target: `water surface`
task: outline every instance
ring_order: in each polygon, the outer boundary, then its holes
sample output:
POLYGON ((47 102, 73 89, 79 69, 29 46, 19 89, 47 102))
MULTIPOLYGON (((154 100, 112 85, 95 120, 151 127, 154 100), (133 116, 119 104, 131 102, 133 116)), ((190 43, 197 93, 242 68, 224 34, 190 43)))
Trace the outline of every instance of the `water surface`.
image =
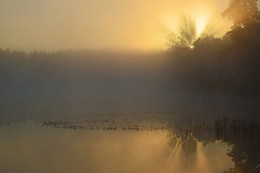
POLYGON ((152 118, 145 122, 146 118, 139 118, 139 122, 133 123, 134 120, 124 119, 124 124, 120 118, 112 119, 101 121, 101 118, 94 120, 89 118, 68 120, 50 120, 38 123, 29 121, 22 123, 15 123, 1 126, 0 131, 0 172, 17 173, 15 172, 26 173, 53 173, 57 172, 70 173, 75 172, 79 173, 88 172, 97 173, 146 172, 153 173, 162 172, 199 173, 203 172, 212 173, 219 173, 238 170, 251 172, 255 172, 259 171, 259 158, 258 154, 259 135, 254 136, 254 132, 258 132, 258 127, 252 125, 248 126, 244 123, 231 119, 220 119, 215 121, 193 122, 179 121, 175 120, 165 125, 163 118, 152 121, 152 118), (90 128, 89 123, 98 128, 90 128), (247 135, 250 130, 251 136, 247 135), (234 137, 234 132, 238 133, 234 137), (56 121, 60 123, 55 125, 56 121))

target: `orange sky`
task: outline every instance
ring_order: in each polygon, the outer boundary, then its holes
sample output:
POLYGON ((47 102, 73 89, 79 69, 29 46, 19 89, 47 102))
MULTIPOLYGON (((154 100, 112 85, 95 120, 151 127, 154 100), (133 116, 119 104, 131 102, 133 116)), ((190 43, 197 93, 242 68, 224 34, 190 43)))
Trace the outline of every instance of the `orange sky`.
POLYGON ((1 13, 0 18, 0 47, 22 50, 49 50, 72 49, 81 49, 90 48, 105 49, 109 48, 114 49, 128 49, 151 50, 166 49, 166 37, 170 31, 174 30, 178 22, 179 16, 184 14, 192 17, 196 22, 199 32, 203 32, 207 27, 209 31, 215 30, 220 37, 229 27, 227 20, 220 17, 221 12, 229 5, 227 0, 163 0, 68 0, 0 0, 0 9, 1 13))

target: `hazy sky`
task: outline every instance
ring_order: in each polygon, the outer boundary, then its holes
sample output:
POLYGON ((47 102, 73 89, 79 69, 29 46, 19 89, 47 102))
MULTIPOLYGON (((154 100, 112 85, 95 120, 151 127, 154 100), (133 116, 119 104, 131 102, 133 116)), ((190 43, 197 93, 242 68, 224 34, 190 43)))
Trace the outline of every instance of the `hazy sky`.
POLYGON ((23 50, 30 50, 37 49, 46 50, 69 49, 94 48, 102 49, 106 48, 119 49, 161 49, 165 48, 165 38, 168 34, 170 30, 174 29, 180 15, 190 15, 195 19, 200 31, 205 27, 208 21, 210 21, 212 31, 212 25, 215 31, 224 32, 226 20, 222 19, 219 15, 228 5, 228 0, 132 0, 0 0, 0 47, 23 50))

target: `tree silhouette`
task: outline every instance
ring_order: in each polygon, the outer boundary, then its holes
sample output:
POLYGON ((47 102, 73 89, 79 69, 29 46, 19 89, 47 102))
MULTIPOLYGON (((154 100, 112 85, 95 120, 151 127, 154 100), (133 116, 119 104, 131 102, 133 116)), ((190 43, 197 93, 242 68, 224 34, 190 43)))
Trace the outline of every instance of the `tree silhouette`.
POLYGON ((230 37, 233 42, 234 45, 239 46, 240 50, 247 47, 247 45, 253 42, 256 44, 255 41, 258 39, 254 37, 258 35, 259 35, 260 19, 260 14, 257 7, 257 0, 230 0, 229 7, 229 8, 225 10, 222 14, 223 16, 228 18, 232 20, 233 22, 232 30, 227 33, 226 36, 230 37), (253 38, 250 37, 253 35, 253 38))
POLYGON ((189 50, 192 46, 193 48, 193 44, 196 39, 196 26, 195 21, 191 18, 186 16, 182 16, 180 19, 176 32, 172 32, 169 36, 168 38, 169 42, 168 43, 168 48, 169 46, 170 50, 175 51, 179 49, 185 49, 186 51, 187 47, 189 50))
POLYGON ((247 26, 251 23, 259 22, 259 14, 257 6, 257 0, 230 0, 229 4, 229 8, 225 10, 222 14, 225 17, 227 17, 233 21, 233 25, 232 28, 234 29, 238 27, 243 28, 247 26))

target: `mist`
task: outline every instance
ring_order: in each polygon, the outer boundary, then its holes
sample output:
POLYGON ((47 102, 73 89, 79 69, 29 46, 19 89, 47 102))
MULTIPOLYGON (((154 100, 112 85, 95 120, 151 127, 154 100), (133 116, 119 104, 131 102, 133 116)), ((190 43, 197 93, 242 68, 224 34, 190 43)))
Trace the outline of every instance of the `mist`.
POLYGON ((126 52, 102 51, 89 51, 63 51, 54 53, 36 52, 29 54, 22 52, 1 51, 0 55, 1 61, 0 69, 1 69, 1 95, 2 99, 1 106, 2 121, 6 118, 23 119, 47 118, 48 117, 78 115, 92 113, 119 112, 125 112, 137 110, 148 110, 153 107, 158 110, 164 104, 159 104, 163 99, 163 92, 162 65, 165 58, 164 53, 160 52, 154 53, 126 52))
POLYGON ((0 0, 0 148, 0 172, 12 173, 21 172, 31 173, 42 172, 50 173, 59 172, 85 172, 102 173, 113 172, 117 173, 137 172, 224 173, 260 173, 260 119, 259 115, 260 87, 260 14, 258 0, 151 0, 147 1, 129 0, 0 0))
MULTIPOLYGON (((226 112, 242 114, 246 112, 253 116, 254 111, 257 110, 257 103, 254 97, 246 97, 225 95, 218 93, 196 92, 188 90, 196 88, 196 85, 190 86, 182 83, 184 75, 190 72, 184 73, 175 68, 172 62, 171 54, 164 52, 157 52, 149 53, 145 52, 109 51, 95 51, 91 50, 77 51, 62 51, 53 53, 43 52, 35 52, 29 53, 5 50, 1 50, 0 53, 1 62, 0 66, 1 82, 0 88, 1 98, 1 122, 32 120, 52 119, 56 117, 62 117, 104 113, 122 113, 151 111, 176 112, 180 117, 184 116, 197 117, 201 115, 213 114, 221 111, 226 112)), ((204 63, 202 60, 197 63, 204 63)), ((181 68, 182 64, 177 63, 181 68)))

